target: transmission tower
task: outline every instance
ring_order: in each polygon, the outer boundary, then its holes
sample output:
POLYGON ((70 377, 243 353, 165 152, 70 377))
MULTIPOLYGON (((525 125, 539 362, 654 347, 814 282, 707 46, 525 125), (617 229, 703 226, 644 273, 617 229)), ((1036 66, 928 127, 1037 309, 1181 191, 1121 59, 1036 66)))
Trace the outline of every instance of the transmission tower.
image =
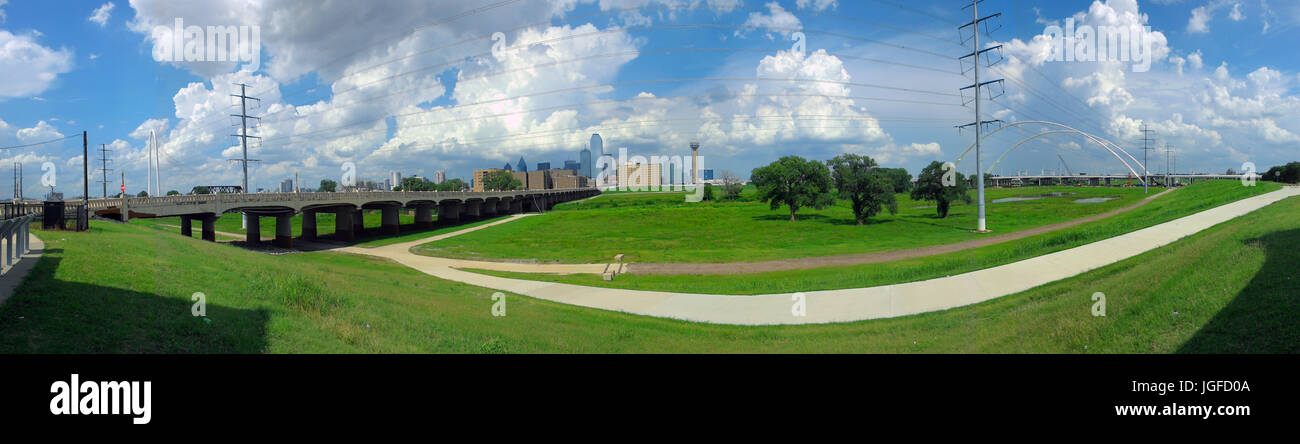
POLYGON ((100 154, 102 167, 100 169, 102 176, 101 182, 103 189, 103 197, 107 199, 107 185, 109 182, 106 175, 112 170, 107 167, 111 160, 108 155, 112 150, 107 149, 105 144, 101 144, 100 154))
MULTIPOLYGON (((981 62, 981 56, 994 51, 1000 51, 1001 45, 996 46, 981 50, 980 41, 980 25, 986 21, 1000 17, 1002 13, 997 13, 981 18, 978 11, 978 5, 984 0, 973 0, 966 8, 971 9, 973 21, 958 28, 959 38, 964 29, 971 27, 972 53, 960 58, 959 62, 969 58, 973 60, 971 64, 974 75, 974 83, 959 91, 973 90, 974 96, 973 101, 974 105, 975 119, 973 123, 958 126, 959 130, 963 128, 973 126, 975 130, 975 142, 976 176, 978 203, 978 219, 977 232, 983 233, 988 232, 986 224, 985 197, 985 189, 982 164, 982 138, 984 125, 1002 122, 998 120, 982 121, 981 102, 981 90, 992 85, 1002 86, 1003 79, 980 82, 980 63, 987 63, 991 67, 1002 60, 989 62, 989 58, 984 56, 985 62, 981 62)), ((985 33, 993 32, 985 25, 985 33)), ((963 38, 963 45, 968 40, 963 38)))
POLYGON ((20 162, 14 162, 14 169, 13 177, 14 185, 14 201, 23 201, 22 188, 22 167, 20 162))
POLYGON ((242 146, 242 159, 227 159, 229 160, 241 163, 243 174, 243 193, 249 193, 248 172, 248 163, 260 161, 255 159, 248 159, 248 139, 253 138, 260 139, 260 137, 248 135, 248 126, 247 122, 249 118, 261 120, 257 117, 247 115, 248 109, 248 100, 252 100, 260 102, 260 99, 246 95, 247 84, 239 83, 240 89, 240 94, 231 94, 231 96, 240 99, 240 114, 232 114, 232 116, 240 118, 241 132, 232 136, 240 138, 242 146))
POLYGON ((1155 140, 1150 138, 1150 135, 1155 133, 1155 131, 1147 129, 1147 125, 1144 121, 1142 131, 1143 135, 1143 144, 1144 160, 1143 165, 1144 169, 1143 174, 1144 193, 1148 192, 1147 180, 1149 180, 1149 170, 1147 166, 1148 160, 1148 151, 1152 149, 1150 143, 1155 140))
POLYGON ((1175 174, 1171 168, 1171 157, 1174 148, 1165 143, 1166 167, 1166 186, 1172 188, 1172 183, 1174 173, 1175 174))

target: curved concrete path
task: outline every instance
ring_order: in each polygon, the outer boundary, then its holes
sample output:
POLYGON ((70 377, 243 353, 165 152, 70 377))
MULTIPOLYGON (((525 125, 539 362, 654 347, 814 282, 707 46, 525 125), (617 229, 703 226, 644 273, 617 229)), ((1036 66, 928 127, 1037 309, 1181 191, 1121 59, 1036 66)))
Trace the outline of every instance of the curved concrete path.
POLYGON ((602 288, 495 277, 458 270, 439 259, 413 254, 407 250, 412 243, 370 249, 347 248, 342 251, 388 258, 435 277, 567 304, 636 314, 701 322, 744 325, 775 325, 831 323, 895 317, 942 310, 973 304, 1024 291, 1111 264, 1163 246, 1216 225, 1249 213, 1286 198, 1300 195, 1300 187, 1286 187, 1281 190, 1242 200, 1168 222, 1086 245, 1009 264, 948 277, 916 282, 866 288, 805 292, 805 316, 792 315, 793 294, 778 294, 746 296, 693 294, 602 288))

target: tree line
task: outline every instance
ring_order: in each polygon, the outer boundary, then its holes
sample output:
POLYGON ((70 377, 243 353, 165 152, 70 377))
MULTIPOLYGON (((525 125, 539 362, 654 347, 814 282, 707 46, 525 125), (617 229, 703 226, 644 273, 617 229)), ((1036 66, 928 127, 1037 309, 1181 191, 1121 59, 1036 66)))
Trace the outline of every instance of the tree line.
POLYGON ((935 161, 922 170, 914 186, 910 174, 903 168, 883 168, 869 156, 845 153, 825 162, 794 156, 785 156, 766 166, 754 169, 751 174, 751 180, 758 190, 758 200, 769 203, 772 211, 786 206, 792 223, 799 209, 808 207, 820 209, 833 205, 838 200, 846 200, 850 202, 857 224, 864 225, 868 219, 886 211, 896 215, 898 211, 897 193, 909 192, 913 200, 936 201, 938 217, 946 218, 952 202, 958 201, 971 202, 964 176, 954 171, 946 171, 942 163, 935 161), (944 184, 945 174, 949 174, 949 184, 944 184))

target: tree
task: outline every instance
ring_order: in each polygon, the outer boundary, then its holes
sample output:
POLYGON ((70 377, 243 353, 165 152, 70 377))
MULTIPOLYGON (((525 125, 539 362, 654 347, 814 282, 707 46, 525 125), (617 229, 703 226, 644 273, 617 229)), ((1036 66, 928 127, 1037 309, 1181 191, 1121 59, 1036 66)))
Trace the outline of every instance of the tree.
POLYGON ((911 191, 912 187, 911 176, 906 169, 900 168, 876 168, 892 186, 895 193, 906 193, 911 191))
POLYGON ((336 192, 337 182, 329 179, 322 179, 319 186, 318 191, 321 192, 336 192))
POLYGON ((715 200, 715 196, 713 186, 714 185, 707 183, 704 184, 704 189, 703 193, 702 200, 707 201, 711 201, 715 200))
POLYGON ((182 194, 178 191, 176 190, 170 190, 165 194, 168 196, 178 195, 182 194))
POLYGON ((967 191, 966 177, 955 171, 951 172, 952 176, 949 184, 944 184, 944 177, 947 173, 942 163, 935 161, 923 169, 911 194, 911 199, 933 201, 937 202, 937 210, 940 218, 946 218, 948 214, 951 203, 958 200, 968 203, 973 202, 967 191))
POLYGON ((758 187, 758 200, 769 203, 773 211, 784 205, 789 208, 791 222, 795 221, 798 209, 802 207, 811 207, 820 209, 833 204, 834 200, 830 193, 831 181, 829 170, 825 164, 819 161, 807 160, 797 156, 785 156, 767 166, 754 169, 751 174, 751 181, 758 187))
POLYGON ((893 179, 889 170, 879 168, 876 161, 867 156, 852 154, 842 154, 827 162, 832 171, 832 175, 839 197, 850 199, 857 224, 864 225, 867 219, 878 214, 884 209, 888 209, 892 215, 898 213, 897 199, 895 195, 893 179))
POLYGON ((720 172, 720 178, 722 182, 722 189, 723 199, 728 200, 737 200, 743 191, 744 185, 740 178, 735 174, 730 171, 725 170, 720 172))
POLYGON ((147 191, 142 190, 142 191, 139 192, 136 197, 148 197, 149 195, 147 191))
POLYGON ((460 178, 453 178, 436 185, 436 191, 462 191, 469 188, 468 184, 460 178))
POLYGON ((402 179, 402 180, 398 187, 399 190, 408 191, 435 191, 436 189, 435 185, 423 178, 411 177, 407 177, 402 179))
POLYGON ((1295 184, 1300 182, 1300 162, 1290 162, 1285 165, 1272 167, 1266 173, 1261 176, 1261 180, 1295 184))
POLYGON ((484 176, 483 189, 489 191, 508 191, 520 189, 522 186, 522 182, 509 172, 497 170, 489 173, 484 176))
POLYGON ((192 188, 191 194, 201 195, 202 194, 210 194, 210 189, 205 186, 197 186, 192 188))

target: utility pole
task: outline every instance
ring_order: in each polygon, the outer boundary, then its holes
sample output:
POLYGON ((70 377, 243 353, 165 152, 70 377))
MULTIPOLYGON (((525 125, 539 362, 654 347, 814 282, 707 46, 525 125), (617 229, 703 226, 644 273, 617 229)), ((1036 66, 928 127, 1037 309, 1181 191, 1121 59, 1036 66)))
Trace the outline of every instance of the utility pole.
POLYGON ((107 174, 110 170, 108 168, 108 163, 112 160, 107 157, 108 153, 112 151, 107 149, 105 144, 101 144, 101 161, 102 165, 101 169, 102 175, 101 183, 103 188, 103 197, 107 199, 107 183, 110 183, 107 179, 107 174))
POLYGON ((23 200, 22 191, 22 168, 20 162, 15 162, 14 165, 13 179, 14 191, 14 200, 20 202, 23 200))
POLYGON ((1144 121, 1142 131, 1143 135, 1143 142, 1144 160, 1143 165, 1144 169, 1143 174, 1144 194, 1149 192, 1149 188, 1147 182, 1149 180, 1148 157, 1148 151, 1151 149, 1150 142, 1155 141, 1148 136, 1155 133, 1155 131, 1147 129, 1147 125, 1144 121))
MULTIPOLYGON (((247 84, 239 83, 241 90, 239 95, 232 94, 231 97, 236 97, 240 98, 241 114, 232 114, 231 116, 240 118, 242 128, 241 133, 233 136, 241 138, 242 148, 242 159, 229 159, 241 163, 243 173, 242 192, 246 194, 249 193, 248 170, 248 163, 251 161, 259 161, 248 159, 248 138, 261 138, 254 136, 248 136, 248 129, 247 120, 251 118, 260 120, 260 118, 247 115, 247 101, 251 99, 260 102, 260 99, 247 96, 246 93, 247 84)), ((241 219, 241 224, 242 228, 247 229, 248 218, 246 212, 241 219)))
POLYGON ((990 51, 1001 50, 1001 45, 985 49, 980 49, 980 24, 988 20, 999 17, 1002 13, 997 13, 983 18, 979 17, 978 4, 984 0, 974 0, 966 7, 971 9, 973 21, 958 28, 960 34, 963 29, 971 26, 973 43, 972 47, 973 52, 963 57, 958 61, 971 57, 975 83, 960 90, 974 89, 974 99, 975 121, 970 124, 959 126, 959 130, 968 126, 975 126, 975 141, 976 175, 978 203, 978 217, 977 232, 984 233, 989 231, 986 225, 985 192, 982 163, 982 129, 984 124, 999 123, 1001 120, 983 121, 981 110, 981 89, 992 84, 999 84, 1004 80, 998 79, 980 83, 980 56, 990 51))
POLYGON ((83 205, 77 230, 88 229, 88 136, 86 131, 83 131, 83 205), (84 221, 85 227, 80 224, 84 221))
POLYGON ((240 118, 241 124, 241 133, 232 135, 241 139, 242 147, 242 159, 230 159, 230 160, 242 163, 243 177, 243 193, 249 193, 248 172, 248 161, 256 162, 260 160, 252 160, 248 159, 248 138, 256 138, 260 139, 260 137, 248 135, 248 129, 247 120, 251 118, 260 120, 260 118, 247 115, 247 100, 254 100, 260 103, 260 99, 246 95, 246 84, 240 83, 235 85, 242 87, 239 95, 231 94, 232 97, 240 98, 241 114, 233 114, 230 116, 240 118))

